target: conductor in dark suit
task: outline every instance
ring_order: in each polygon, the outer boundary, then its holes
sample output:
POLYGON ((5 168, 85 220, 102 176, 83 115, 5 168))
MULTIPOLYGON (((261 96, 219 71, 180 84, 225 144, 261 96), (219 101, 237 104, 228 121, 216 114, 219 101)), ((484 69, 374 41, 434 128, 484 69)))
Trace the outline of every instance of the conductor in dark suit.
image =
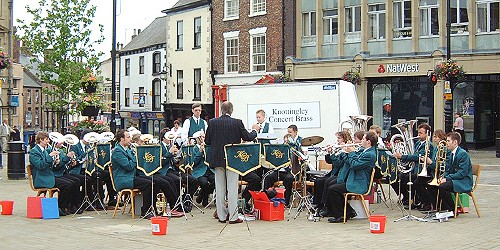
POLYGON ((237 209, 238 189, 238 174, 232 171, 226 169, 226 162, 224 150, 224 146, 230 144, 239 144, 242 140, 247 141, 251 141, 255 139, 257 135, 258 125, 254 124, 250 133, 245 128, 242 121, 231 117, 233 110, 233 104, 228 101, 221 104, 221 117, 214 118, 209 121, 205 139, 205 144, 211 146, 211 158, 210 167, 215 169, 215 177, 216 199, 217 214, 220 222, 225 223, 228 217, 230 224, 239 223, 243 222, 238 217, 237 209), (227 191, 228 209, 226 209, 225 202, 226 193, 227 191))

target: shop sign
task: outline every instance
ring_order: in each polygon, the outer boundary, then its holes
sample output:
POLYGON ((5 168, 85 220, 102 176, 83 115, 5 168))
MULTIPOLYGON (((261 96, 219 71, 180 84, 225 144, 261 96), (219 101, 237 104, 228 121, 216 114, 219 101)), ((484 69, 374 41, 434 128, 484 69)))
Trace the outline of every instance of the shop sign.
POLYGON ((417 63, 409 64, 411 63, 402 63, 398 64, 389 64, 383 65, 385 64, 380 64, 377 70, 379 74, 380 73, 415 73, 419 72, 419 64, 417 63))

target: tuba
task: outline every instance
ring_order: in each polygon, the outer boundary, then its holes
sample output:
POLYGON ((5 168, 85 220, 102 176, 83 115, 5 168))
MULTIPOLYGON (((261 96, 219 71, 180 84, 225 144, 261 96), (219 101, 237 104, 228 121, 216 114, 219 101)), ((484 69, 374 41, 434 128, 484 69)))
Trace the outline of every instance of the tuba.
POLYGON ((434 186, 439 186, 438 180, 444 173, 446 169, 446 161, 447 153, 446 142, 445 140, 441 140, 438 144, 437 149, 435 167, 435 172, 433 180, 428 184, 434 186))
POLYGON ((340 126, 340 131, 348 130, 350 133, 353 138, 354 133, 358 131, 367 131, 367 126, 368 122, 372 117, 373 116, 363 115, 351 115, 350 117, 349 115, 350 120, 346 120, 340 123, 339 128, 340 126), (344 127, 345 124, 349 124, 351 128, 347 127, 344 127))
MULTIPOLYGON (((396 134, 391 137, 390 142, 392 149, 392 153, 399 153, 403 155, 414 154, 413 132, 413 128, 417 121, 418 120, 411 120, 396 124, 392 126, 400 131, 400 134, 396 134), (400 142, 396 142, 397 139, 400 142)), ((414 163, 410 163, 402 162, 398 158, 397 163, 399 172, 403 173, 407 173, 411 171, 414 167, 414 163)))

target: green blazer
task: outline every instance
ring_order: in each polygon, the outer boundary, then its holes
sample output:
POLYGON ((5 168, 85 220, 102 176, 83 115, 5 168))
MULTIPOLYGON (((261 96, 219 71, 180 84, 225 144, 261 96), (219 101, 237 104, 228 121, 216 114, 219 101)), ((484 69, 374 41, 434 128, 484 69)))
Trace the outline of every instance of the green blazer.
POLYGON ((167 148, 163 142, 161 144, 162 155, 161 164, 162 168, 157 172, 159 175, 165 176, 167 173, 169 169, 171 169, 177 172, 179 171, 176 168, 175 169, 173 159, 174 161, 174 155, 169 151, 170 147, 167 148))
POLYGON ((136 158, 133 153, 131 149, 125 149, 118 143, 115 148, 112 154, 112 168, 115 187, 118 191, 129 188, 133 188, 134 184, 134 180, 136 171, 136 158))
POLYGON ((447 168, 443 176, 448 181, 452 181, 454 191, 462 193, 472 191, 473 181, 472 167, 469 155, 465 150, 458 146, 454 159, 451 157, 453 153, 449 152, 450 156, 447 161, 447 168))
POLYGON ((55 179, 54 174, 52 168, 53 162, 53 158, 49 154, 47 150, 42 151, 41 147, 37 144, 30 152, 29 157, 29 161, 31 166, 33 179, 33 183, 35 188, 53 188, 55 184, 55 179))
MULTIPOLYGON (((412 171, 414 174, 418 174, 422 170, 420 165, 419 167, 418 165, 419 161, 419 156, 424 156, 425 154, 425 141, 418 140, 414 145, 414 153, 409 155, 402 155, 401 160, 401 161, 406 162, 415 162, 415 166, 412 171)), ((429 152, 428 156, 432 159, 432 153, 434 149, 433 143, 429 143, 429 152)))
POLYGON ((338 176, 340 171, 347 159, 348 154, 344 152, 342 152, 337 155, 333 154, 326 155, 325 158, 326 163, 331 164, 332 164, 332 170, 326 175, 329 176, 338 176))
POLYGON ((192 152, 194 157, 192 175, 193 177, 198 178, 202 176, 206 173, 207 169, 209 169, 214 173, 215 173, 213 169, 208 168, 207 164, 205 162, 204 152, 201 152, 198 146, 194 146, 196 147, 193 147, 193 152, 192 152))
POLYGON ((59 157, 60 161, 59 164, 55 165, 53 168, 54 175, 55 177, 59 177, 63 176, 67 168, 66 167, 67 164, 69 163, 70 159, 62 149, 59 149, 60 154, 59 157))
POLYGON ((366 193, 368 190, 372 171, 375 166, 376 158, 376 146, 372 146, 359 154, 360 155, 353 155, 349 154, 347 162, 350 166, 346 184, 346 189, 350 192, 361 194, 366 193))
MULTIPOLYGON (((80 142, 76 145, 71 147, 71 151, 74 151, 75 153, 75 158, 77 162, 81 161, 82 160, 86 157, 85 151, 80 142)), ((74 174, 81 174, 82 168, 82 164, 78 163, 70 170, 69 169, 69 173, 74 174)))
POLYGON ((346 183, 350 168, 349 164, 347 161, 348 156, 355 157, 362 153, 364 149, 365 148, 361 147, 357 151, 346 154, 346 158, 344 161, 343 165, 340 167, 337 179, 337 183, 346 183))

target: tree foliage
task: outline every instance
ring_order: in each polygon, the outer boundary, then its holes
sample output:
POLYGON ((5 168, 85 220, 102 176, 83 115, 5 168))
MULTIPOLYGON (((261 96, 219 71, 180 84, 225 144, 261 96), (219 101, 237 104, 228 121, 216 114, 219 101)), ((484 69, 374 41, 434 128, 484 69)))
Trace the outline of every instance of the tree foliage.
POLYGON ((44 92, 55 97, 53 101, 46 102, 47 107, 59 111, 67 110, 70 99, 76 97, 80 89, 81 80, 90 70, 95 71, 98 66, 98 59, 101 54, 92 47, 103 42, 103 25, 98 25, 100 34, 97 39, 92 40, 91 33, 98 30, 92 30, 93 17, 95 17, 96 7, 89 4, 90 0, 39 0, 39 6, 26 6, 26 12, 33 16, 31 21, 18 20, 20 33, 18 37, 23 43, 23 48, 27 54, 31 55, 33 59, 38 61, 39 78, 44 82, 54 86, 54 88, 44 88, 44 92))

